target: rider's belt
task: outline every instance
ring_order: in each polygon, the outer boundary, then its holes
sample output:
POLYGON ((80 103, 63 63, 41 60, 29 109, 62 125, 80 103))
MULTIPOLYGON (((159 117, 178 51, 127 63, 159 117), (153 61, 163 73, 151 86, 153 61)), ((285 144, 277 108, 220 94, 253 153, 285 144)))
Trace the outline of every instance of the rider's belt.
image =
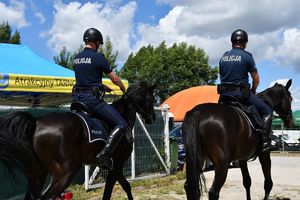
POLYGON ((241 91, 242 89, 243 88, 239 85, 225 85, 219 84, 218 87, 218 93, 220 94, 224 92, 228 92, 241 91))
POLYGON ((104 89, 101 87, 82 87, 74 86, 73 89, 72 93, 76 92, 77 93, 89 93, 97 97, 98 98, 103 98, 103 97, 105 93, 104 89))

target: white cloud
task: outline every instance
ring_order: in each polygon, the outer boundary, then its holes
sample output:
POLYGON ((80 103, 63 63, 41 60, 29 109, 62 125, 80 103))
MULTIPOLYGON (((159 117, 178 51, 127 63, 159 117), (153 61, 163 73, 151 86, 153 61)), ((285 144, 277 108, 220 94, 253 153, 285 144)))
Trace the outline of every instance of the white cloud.
POLYGON ((283 33, 282 43, 275 48, 273 48, 273 55, 277 58, 277 62, 278 62, 285 66, 294 66, 295 70, 300 73, 300 60, 299 56, 300 48, 300 29, 294 28, 286 30, 283 33))
POLYGON ((275 85, 277 83, 285 86, 289 79, 279 79, 277 80, 276 80, 270 83, 269 87, 271 87, 275 85))
POLYGON ((46 20, 44 16, 41 12, 36 12, 35 15, 38 19, 40 24, 43 24, 46 20))
POLYGON ((54 20, 51 29, 41 35, 49 36, 48 45, 57 52, 61 50, 63 46, 66 46, 68 50, 73 51, 77 50, 82 43, 82 35, 87 28, 93 27, 99 29, 103 35, 103 37, 109 36, 113 44, 114 50, 118 50, 119 54, 119 60, 124 62, 131 50, 129 44, 132 27, 132 22, 136 8, 136 3, 132 2, 120 7, 116 6, 117 1, 108 4, 92 3, 89 2, 84 4, 77 2, 72 2, 65 4, 60 1, 56 1, 54 5, 55 10, 54 15, 54 20))
POLYGON ((156 45, 164 40, 169 46, 175 42, 187 42, 205 50, 209 54, 211 64, 217 64, 220 56, 231 47, 230 40, 230 35, 232 31, 238 28, 243 28, 249 33, 249 43, 247 48, 254 56, 257 62, 268 59, 275 61, 280 65, 285 66, 297 66, 299 73, 300 56, 297 56, 300 46, 300 22, 299 13, 300 1, 296 0, 283 1, 279 0, 269 1, 254 0, 252 1, 242 0, 237 3, 233 0, 226 1, 218 0, 189 0, 185 1, 171 0, 157 0, 157 3, 161 3, 168 4, 174 8, 156 25, 140 24, 138 28, 140 39, 136 45, 135 50, 146 44, 150 43, 156 45), (285 59, 288 57, 292 59, 285 59))
POLYGON ((81 38, 84 30, 90 27, 96 27, 102 32, 104 36, 110 36, 115 49, 119 51, 119 63, 124 62, 131 51, 136 51, 143 46, 150 44, 156 46, 164 40, 168 46, 174 43, 186 42, 200 48, 204 49, 210 57, 210 64, 217 65, 220 56, 231 47, 230 40, 230 33, 237 28, 243 28, 249 33, 249 43, 246 50, 250 51, 254 56, 257 63, 263 60, 271 60, 279 65, 286 66, 294 66, 297 71, 300 72, 300 56, 297 56, 297 52, 300 52, 300 27, 300 18, 298 16, 300 4, 299 0, 290 0, 287 2, 279 0, 269 1, 265 1, 255 0, 251 1, 243 0, 239 1, 239 6, 231 6, 236 5, 236 1, 232 0, 227 1, 217 0, 189 0, 185 1, 171 0, 157 0, 156 3, 171 5, 172 8, 167 15, 160 19, 158 24, 134 24, 133 19, 135 13, 138 8, 136 2, 131 2, 120 7, 120 0, 104 1, 104 3, 86 3, 72 2, 65 4, 60 1, 55 1, 54 6, 54 21, 50 30, 41 34, 49 36, 48 45, 58 53, 64 45, 70 50, 76 50, 82 43, 81 38))
POLYGON ((6 3, 0 2, 0 22, 6 22, 6 21, 11 25, 16 26, 14 27, 20 28, 25 27, 30 25, 29 21, 28 23, 25 17, 25 10, 26 8, 24 2, 17 1, 15 0, 11 0, 9 4, 9 5, 4 4, 6 3))
POLYGON ((292 109, 293 111, 300 110, 300 87, 296 88, 292 94, 293 99, 292 106, 293 106, 292 109))

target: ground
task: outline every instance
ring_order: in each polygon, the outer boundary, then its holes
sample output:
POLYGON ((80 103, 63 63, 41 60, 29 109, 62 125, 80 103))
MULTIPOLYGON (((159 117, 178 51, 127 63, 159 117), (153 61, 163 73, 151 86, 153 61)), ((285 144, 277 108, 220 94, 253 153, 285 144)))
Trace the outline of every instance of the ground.
MULTIPOLYGON (((272 155, 272 177, 274 185, 270 195, 272 200, 300 200, 300 157, 298 156, 289 156, 289 154, 281 154, 279 155, 272 155)), ((167 179, 163 178, 153 180, 149 183, 146 181, 142 183, 136 182, 131 183, 133 195, 136 200, 186 200, 184 189, 183 190, 184 179, 177 176, 172 176, 167 179)), ((220 200, 240 200, 246 198, 244 189, 242 183, 242 177, 239 167, 230 169, 225 183, 220 194, 220 200)), ((248 163, 250 175, 252 179, 251 196, 253 200, 262 200, 264 195, 263 182, 264 180, 261 168, 258 160, 248 163)), ((125 200, 127 199, 125 194, 118 185, 114 190, 112 200, 125 200)), ((214 171, 204 173, 206 180, 207 188, 209 188, 211 184, 214 173, 214 171)), ((102 196, 103 189, 96 190, 97 196, 102 196)), ((208 200, 206 192, 201 200, 208 200)), ((97 200, 102 198, 91 198, 89 199, 97 200)), ((80 199, 79 197, 74 199, 80 199)))

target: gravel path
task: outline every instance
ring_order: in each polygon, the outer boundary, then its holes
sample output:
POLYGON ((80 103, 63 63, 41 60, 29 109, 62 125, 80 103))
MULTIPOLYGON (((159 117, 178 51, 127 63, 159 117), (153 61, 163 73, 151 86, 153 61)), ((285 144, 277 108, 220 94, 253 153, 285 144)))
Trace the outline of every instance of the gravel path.
MULTIPOLYGON (((291 157, 291 156, 280 154, 276 156, 272 155, 272 170, 273 188, 270 195, 271 200, 300 200, 300 157, 299 155, 291 157)), ((246 195, 245 190, 242 184, 242 176, 239 168, 230 168, 228 174, 226 181, 220 192, 220 200, 241 200, 246 199, 246 195)), ((264 179, 260 164, 257 158, 257 160, 248 163, 249 172, 252 180, 251 193, 252 200, 262 200, 264 196, 264 192, 263 185, 264 179)), ((137 192, 134 193, 134 200, 186 200, 186 196, 184 192, 182 194, 178 194, 178 192, 173 191, 169 191, 164 194, 155 194, 152 192, 140 194, 137 192)), ((214 171, 204 173, 206 180, 206 184, 208 189, 210 188, 214 174, 214 171)), ((207 193, 205 193, 201 200, 208 200, 207 193)), ((183 186, 184 182, 183 180, 176 183, 183 186)), ((113 196, 112 200, 119 200, 124 198, 114 198, 113 196)), ((95 198, 92 200, 99 200, 99 198, 95 198)))
MULTIPOLYGON (((272 200, 300 200, 300 156, 296 157, 284 156, 278 155, 280 156, 272 156, 272 172, 273 188, 271 192, 270 196, 272 200)), ((241 172, 239 168, 230 168, 228 174, 226 181, 220 192, 220 200, 241 200, 246 199, 246 193, 244 188, 242 184, 242 177, 241 172)), ((263 185, 264 179, 260 164, 257 158, 257 160, 248 163, 249 172, 252 180, 251 192, 251 196, 252 200, 262 200, 264 196, 264 190, 263 185)), ((158 195, 152 194, 141 196, 135 194, 135 200, 186 200, 185 194, 180 195, 171 191, 167 194, 163 194, 158 195)), ((206 184, 208 189, 210 188, 213 178, 215 172, 212 171, 204 173, 206 180, 206 184)), ((208 200, 207 193, 205 193, 201 200, 208 200)), ((184 185, 184 181, 181 181, 178 184, 184 185)))
MULTIPOLYGON (((300 157, 272 156, 272 172, 273 188, 270 195, 272 197, 277 197, 281 199, 288 198, 292 200, 300 200, 300 157)), ((246 198, 245 190, 242 184, 242 176, 239 168, 230 169, 228 174, 227 179, 221 191, 220 196, 220 200, 238 200, 246 198)), ((251 192, 251 196, 253 200, 259 200, 263 199, 264 194, 263 183, 264 179, 260 164, 257 158, 257 160, 248 163, 249 172, 252 180, 251 192)), ((209 188, 211 184, 214 173, 212 171, 204 174, 207 180, 207 187, 209 188)), ((203 199, 206 200, 207 196, 203 199)))

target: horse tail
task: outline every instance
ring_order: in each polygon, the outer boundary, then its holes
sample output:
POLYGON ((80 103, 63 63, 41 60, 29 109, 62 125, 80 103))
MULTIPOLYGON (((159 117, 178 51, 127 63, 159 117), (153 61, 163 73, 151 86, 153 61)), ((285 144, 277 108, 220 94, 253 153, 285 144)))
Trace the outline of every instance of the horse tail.
POLYGON ((9 174, 13 175, 14 178, 16 178, 13 169, 17 168, 26 175, 28 182, 34 179, 36 170, 37 159, 33 150, 33 143, 32 141, 36 126, 36 120, 33 116, 26 112, 18 111, 14 112, 5 114, 0 117, 0 159, 7 168, 9 174))
POLYGON ((199 126, 198 121, 197 112, 189 111, 185 116, 182 127, 183 141, 184 141, 186 157, 186 181, 184 186, 186 191, 187 199, 190 200, 200 199, 201 194, 202 196, 203 187, 205 187, 205 180, 203 176, 202 177, 203 180, 200 179, 200 174, 202 174, 202 170, 203 160, 202 163, 199 159, 199 155, 202 155, 202 151, 199 143, 201 138, 198 136, 197 138, 197 132, 196 128, 199 126))
POLYGON ((31 115, 30 113, 22 111, 15 111, 17 112, 13 112, 7 113, 5 114, 0 117, 0 125, 1 129, 10 132, 10 134, 13 134, 16 139, 23 142, 28 144, 28 145, 32 146, 33 137, 36 127, 36 118, 31 115))

